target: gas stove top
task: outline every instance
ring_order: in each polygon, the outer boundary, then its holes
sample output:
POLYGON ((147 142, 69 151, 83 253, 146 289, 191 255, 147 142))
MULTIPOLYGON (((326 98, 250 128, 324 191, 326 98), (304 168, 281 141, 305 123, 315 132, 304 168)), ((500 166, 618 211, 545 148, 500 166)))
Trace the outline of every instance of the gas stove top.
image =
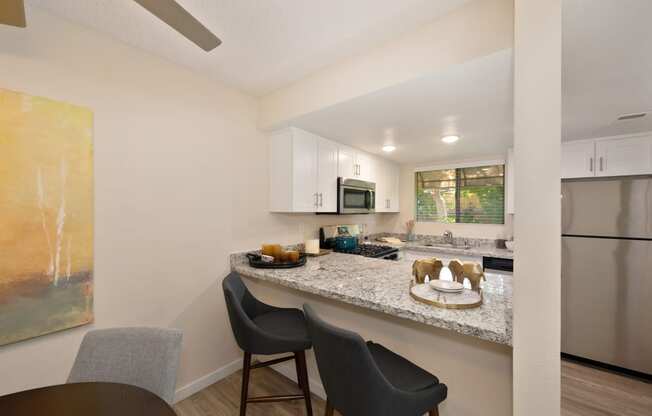
POLYGON ((382 258, 387 259, 394 260, 398 259, 398 249, 390 246, 371 244, 362 244, 354 249, 348 250, 334 250, 337 252, 348 254, 361 255, 365 257, 378 258, 382 258))

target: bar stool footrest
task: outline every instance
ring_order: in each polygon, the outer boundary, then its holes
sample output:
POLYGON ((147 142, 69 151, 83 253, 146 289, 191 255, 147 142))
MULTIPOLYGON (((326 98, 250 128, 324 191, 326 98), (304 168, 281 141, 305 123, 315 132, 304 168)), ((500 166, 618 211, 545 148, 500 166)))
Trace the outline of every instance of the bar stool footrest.
POLYGON ((304 395, 300 394, 293 394, 291 395, 277 395, 263 396, 248 398, 246 403, 276 402, 282 401, 301 400, 305 399, 304 395))

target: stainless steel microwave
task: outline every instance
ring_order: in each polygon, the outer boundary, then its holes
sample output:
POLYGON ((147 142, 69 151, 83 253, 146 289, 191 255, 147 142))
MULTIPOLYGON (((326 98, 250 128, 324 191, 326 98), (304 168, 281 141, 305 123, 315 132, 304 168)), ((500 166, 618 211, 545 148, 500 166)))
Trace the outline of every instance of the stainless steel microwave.
POLYGON ((376 187, 375 183, 356 179, 342 178, 338 178, 338 214, 367 214, 375 212, 375 197, 376 187))

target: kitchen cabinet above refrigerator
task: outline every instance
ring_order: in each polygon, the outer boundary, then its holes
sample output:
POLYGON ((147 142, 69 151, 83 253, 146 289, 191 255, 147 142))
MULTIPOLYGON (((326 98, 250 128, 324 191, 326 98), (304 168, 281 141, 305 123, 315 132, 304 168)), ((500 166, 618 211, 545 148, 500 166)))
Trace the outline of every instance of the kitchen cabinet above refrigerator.
POLYGON ((601 177, 610 177, 640 175, 652 175, 652 133, 638 134, 568 142, 562 144, 562 179, 601 177))

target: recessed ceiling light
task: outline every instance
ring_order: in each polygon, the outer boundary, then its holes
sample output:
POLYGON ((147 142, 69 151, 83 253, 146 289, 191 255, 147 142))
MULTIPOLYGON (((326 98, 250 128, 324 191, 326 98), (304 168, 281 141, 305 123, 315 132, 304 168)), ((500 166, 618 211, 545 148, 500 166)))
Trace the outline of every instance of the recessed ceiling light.
POLYGON ((382 150, 385 152, 393 152, 396 148, 395 146, 391 145, 386 145, 382 147, 382 150))
POLYGON ((457 142, 459 140, 459 136, 453 135, 450 135, 442 137, 442 142, 449 144, 457 142))

